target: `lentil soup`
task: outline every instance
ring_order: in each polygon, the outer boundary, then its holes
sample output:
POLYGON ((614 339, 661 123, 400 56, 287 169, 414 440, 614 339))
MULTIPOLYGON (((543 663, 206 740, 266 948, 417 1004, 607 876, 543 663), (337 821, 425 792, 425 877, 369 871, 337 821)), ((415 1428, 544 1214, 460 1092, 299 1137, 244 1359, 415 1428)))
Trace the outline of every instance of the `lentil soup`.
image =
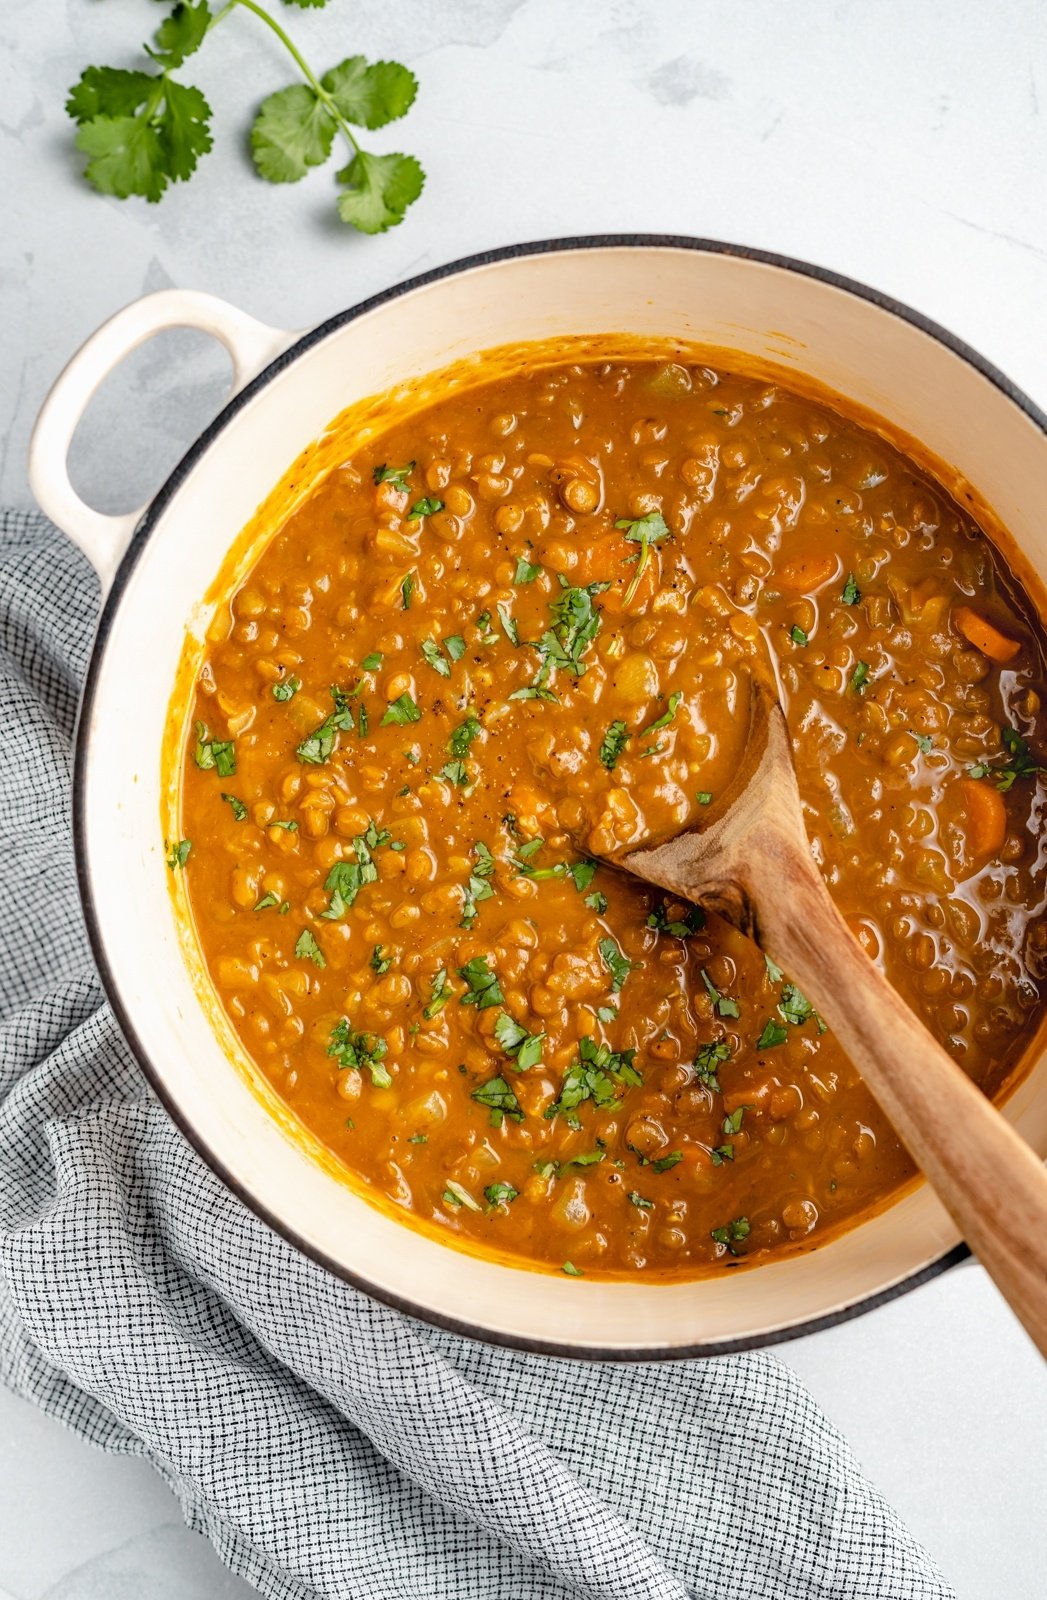
POLYGON ((745 738, 750 673, 772 675, 788 718, 811 850, 854 933, 919 1017, 989 1095, 1004 1089, 1039 1018, 1047 936, 1042 849, 1043 648, 1031 607, 986 536, 931 475, 828 397, 804 398, 765 376, 727 372, 695 358, 599 360, 581 341, 559 364, 512 371, 433 400, 348 452, 286 519, 216 615, 195 680, 181 771, 181 838, 169 843, 169 865, 183 874, 200 951, 234 1033, 280 1098, 374 1198, 457 1244, 573 1274, 687 1278, 817 1244, 895 1196, 915 1175, 906 1153, 839 1046, 803 995, 736 930, 595 861, 691 825, 727 784, 745 738))

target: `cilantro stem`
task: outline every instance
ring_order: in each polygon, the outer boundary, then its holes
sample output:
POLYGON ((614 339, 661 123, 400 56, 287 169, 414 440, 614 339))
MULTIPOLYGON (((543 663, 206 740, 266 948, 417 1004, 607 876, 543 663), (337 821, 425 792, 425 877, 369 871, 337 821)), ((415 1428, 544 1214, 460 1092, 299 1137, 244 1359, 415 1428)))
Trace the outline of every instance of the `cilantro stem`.
POLYGON ((241 7, 253 13, 276 35, 299 69, 302 75, 326 109, 356 154, 360 153, 360 146, 349 125, 342 116, 334 99, 324 88, 288 34, 273 16, 254 0, 227 0, 227 4, 213 18, 207 31, 218 24, 236 8, 241 7))

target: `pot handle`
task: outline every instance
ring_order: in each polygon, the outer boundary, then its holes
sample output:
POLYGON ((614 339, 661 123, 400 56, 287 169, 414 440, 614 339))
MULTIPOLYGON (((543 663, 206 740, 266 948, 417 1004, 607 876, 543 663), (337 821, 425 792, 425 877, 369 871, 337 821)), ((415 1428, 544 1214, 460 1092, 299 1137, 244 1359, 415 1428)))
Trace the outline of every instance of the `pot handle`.
POLYGON ((97 329, 71 359, 53 385, 39 412, 29 445, 28 478, 34 497, 45 514, 80 547, 97 571, 105 594, 146 506, 118 515, 103 514, 88 506, 73 489, 68 472, 68 450, 82 414, 105 377, 136 348, 162 330, 187 327, 211 334, 225 346, 233 363, 232 394, 240 390, 299 335, 264 324, 221 298, 193 290, 167 289, 145 296, 124 307, 97 329))

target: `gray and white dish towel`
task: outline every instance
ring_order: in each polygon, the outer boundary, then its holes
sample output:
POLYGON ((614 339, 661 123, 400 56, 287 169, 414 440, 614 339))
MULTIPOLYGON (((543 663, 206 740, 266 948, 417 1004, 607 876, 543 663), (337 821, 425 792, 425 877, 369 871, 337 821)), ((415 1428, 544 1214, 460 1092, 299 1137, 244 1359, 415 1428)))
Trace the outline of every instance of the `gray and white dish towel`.
POLYGON ((298 1255, 228 1193, 182 1138, 146 1085, 105 1001, 92 965, 78 906, 70 831, 70 750, 77 696, 97 607, 97 586, 83 559, 41 516, 0 514, 0 1320, 0 1377, 100 1448, 147 1458, 177 1496, 187 1522, 209 1538, 232 1570, 278 1600, 734 1600, 947 1600, 950 1589, 792 1374, 766 1353, 682 1364, 612 1367, 524 1356, 441 1334, 371 1302, 298 1255))

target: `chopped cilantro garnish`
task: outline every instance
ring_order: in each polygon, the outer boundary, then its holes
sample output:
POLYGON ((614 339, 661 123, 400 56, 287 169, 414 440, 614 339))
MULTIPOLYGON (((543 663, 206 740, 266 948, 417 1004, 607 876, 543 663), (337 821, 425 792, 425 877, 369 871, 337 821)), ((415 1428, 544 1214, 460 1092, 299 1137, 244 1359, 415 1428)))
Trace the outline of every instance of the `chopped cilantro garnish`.
POLYGON ((697 804, 703 806, 707 806, 712 802, 713 796, 711 792, 707 791, 697 791, 695 797, 697 804))
POLYGON ((785 1043, 788 1036, 787 1028, 773 1018, 769 1018, 765 1024, 756 1046, 758 1051, 762 1051, 777 1047, 785 1043))
POLYGON ((197 740, 194 756, 195 764, 202 770, 215 770, 220 777, 233 776, 237 770, 234 742, 213 740, 205 723, 198 720, 195 724, 197 740))
POLYGON ((275 906, 279 905, 279 898, 274 892, 270 891, 259 899, 259 900, 252 909, 256 912, 275 906))
POLYGON ((697 1081, 715 1092, 720 1092, 721 1087, 718 1075, 718 1067, 730 1058, 732 1047, 725 1041, 706 1043, 699 1047, 693 1064, 693 1068, 697 1081))
POLYGON ((409 1143, 418 1145, 422 1145, 428 1143, 428 1138, 427 1134, 417 1133, 409 1137, 409 1143))
POLYGON ((790 639, 799 646, 804 647, 808 645, 809 641, 809 635, 798 625, 793 625, 790 631, 790 639))
POLYGON ((596 1008, 597 1019, 606 1024, 608 1024, 617 1020, 619 1013, 616 1007, 609 1005, 601 1005, 596 1008))
POLYGON ((316 727, 296 749, 297 759, 305 764, 324 764, 333 752, 337 733, 351 731, 355 726, 353 713, 350 702, 352 696, 341 688, 332 685, 329 690, 336 709, 316 727))
POLYGON ((647 1162, 653 1172, 660 1174, 670 1170, 682 1161, 683 1157, 682 1152, 677 1151, 656 1159, 647 1162))
POLYGON ((870 666, 865 661, 859 660, 851 677, 849 687, 853 691, 862 695, 870 679, 870 666))
POLYGON ((410 609, 412 597, 416 582, 416 577, 413 570, 405 575, 400 585, 402 609, 406 611, 410 609))
POLYGON ((279 702, 289 702, 302 687, 300 678, 293 676, 283 681, 272 685, 272 697, 279 702))
POLYGON ((518 1197, 518 1191, 509 1183, 499 1182, 485 1187, 484 1194, 486 1199, 491 1207, 508 1206, 518 1197))
POLYGON ((599 750, 599 759, 608 771, 612 771, 624 750, 630 736, 626 724, 623 720, 615 720, 608 727, 603 737, 599 750))
POLYGON ((580 1124, 574 1113, 578 1105, 590 1098, 601 1111, 608 1109, 617 1103, 616 1083, 635 1086, 642 1083, 641 1075, 634 1065, 635 1051, 631 1049, 615 1053, 607 1044, 598 1044, 592 1036, 584 1036, 579 1042, 577 1059, 569 1068, 563 1080, 559 1097, 543 1114, 550 1120, 563 1113, 570 1126, 578 1128, 580 1124))
POLYGON ((611 976, 612 982, 612 991, 616 993, 621 990, 631 971, 641 963, 630 961, 623 953, 615 940, 609 936, 599 940, 598 948, 601 957, 611 976))
POLYGON ((606 897, 601 891, 595 891, 586 897, 585 903, 595 912, 600 915, 606 912, 608 904, 606 897))
POLYGON ((382 665, 384 658, 383 653, 379 652, 372 652, 365 656, 361 663, 361 669, 369 672, 378 670, 382 665))
POLYGON ((634 1190, 628 1192, 627 1197, 628 1201, 636 1208, 642 1210, 652 1210, 654 1207, 654 1202, 634 1190))
POLYGON ((507 602, 497 602, 496 608, 503 631, 506 637, 512 645, 519 646, 520 642, 518 626, 510 611, 507 602))
POLYGON ((495 859, 485 843, 477 840, 472 847, 477 861, 471 871, 463 893, 463 907, 460 925, 465 928, 471 927, 476 918, 478 903, 493 897, 495 890, 490 880, 495 869, 495 859))
POLYGON ((644 737, 669 725, 675 717, 679 705, 683 697, 681 691, 676 691, 669 696, 666 711, 642 731, 640 737, 644 737))
MULTIPOLYGON (((737 1134, 741 1128, 746 1108, 743 1106, 724 1116, 721 1127, 724 1134, 733 1136, 737 1134)), ((734 1161, 734 1145, 728 1142, 710 1151, 712 1164, 717 1167, 725 1161, 734 1161)))
POLYGON ((916 733, 912 733, 922 754, 929 754, 933 748, 933 740, 931 736, 916 733))
POLYGON ((861 593, 857 584, 854 573, 850 573, 841 593, 841 603, 849 606, 857 604, 861 598, 861 593))
POLYGON ((495 1022, 495 1038, 505 1054, 513 1058, 516 1070, 523 1071, 538 1065, 541 1060, 545 1034, 531 1034, 503 1010, 495 1022))
POLYGON ((977 779, 993 776, 999 791, 1007 793, 1018 779, 1035 776, 1047 770, 1034 762, 1028 744, 1012 727, 1005 726, 1001 728, 1001 742, 1010 760, 1002 763, 980 762, 968 767, 967 776, 977 779))
POLYGON ((780 1013, 787 1022, 794 1025, 803 1025, 814 1013, 814 1007, 794 984, 788 982, 783 985, 781 1000, 779 1004, 780 1013))
POLYGON ((489 1080, 471 1093, 472 1098, 489 1109, 491 1126, 500 1127, 504 1117, 508 1116, 512 1120, 518 1122, 523 1120, 524 1114, 513 1090, 503 1077, 498 1076, 489 1080))
POLYGON ((605 1158, 606 1153, 602 1148, 593 1151, 584 1153, 568 1158, 565 1164, 569 1166, 571 1165, 586 1166, 600 1164, 605 1158))
POLYGON ((773 961, 771 957, 765 954, 765 962, 768 978, 771 983, 779 983, 783 978, 784 974, 781 968, 773 961))
POLYGON ((222 800, 230 805, 235 821, 240 822, 246 820, 248 813, 248 808, 239 798, 229 793, 223 792, 221 796, 222 800))
POLYGON ((326 967, 327 963, 322 951, 315 938, 309 929, 303 929, 296 942, 294 949, 295 956, 300 959, 308 959, 316 966, 322 970, 326 967))
POLYGON ((166 863, 171 870, 184 867, 191 852, 192 844, 189 839, 182 839, 170 846, 166 858, 166 863))
POLYGON ((717 1014, 722 1017, 738 1018, 740 1014, 739 1006, 732 998, 722 995, 714 986, 705 969, 701 969, 701 977, 717 1014))
POLYGON ((377 881, 378 872, 373 860, 373 851, 393 843, 388 829, 379 831, 373 819, 364 834, 353 838, 352 843, 355 861, 340 861, 333 864, 323 886, 330 896, 329 905, 321 915, 324 920, 339 920, 353 904, 358 893, 365 884, 377 881))
POLYGON ((441 967, 434 975, 431 981, 430 999, 423 1009, 423 1016, 426 1020, 430 1020, 438 1014, 448 1002, 451 997, 451 992, 446 968, 441 967))
POLYGON ((407 514, 407 520, 416 520, 439 512, 444 509, 444 502, 437 497, 427 496, 421 498, 414 503, 407 514))
POLYGON ((712 1230, 710 1236, 718 1244, 725 1247, 732 1256, 739 1256, 742 1252, 736 1247, 748 1238, 750 1233, 750 1224, 746 1217, 742 1216, 732 1220, 728 1223, 712 1230))
POLYGON ((338 1068, 347 1069, 368 1070, 373 1084, 381 1088, 391 1087, 393 1081, 383 1063, 387 1052, 387 1041, 379 1036, 363 1032, 354 1032, 348 1019, 344 1016, 335 1025, 331 1033, 326 1055, 336 1060, 338 1068))
POLYGON ((669 917, 668 903, 663 901, 653 909, 646 919, 646 926, 657 931, 668 933, 678 938, 686 938, 702 930, 705 925, 705 914, 699 906, 689 906, 681 916, 669 917))
POLYGON ((475 1006, 479 1011, 504 1003, 504 996, 500 988, 497 975, 489 966, 485 957, 475 957, 458 969, 459 975, 467 985, 467 992, 459 997, 460 1004, 467 1006, 475 1006))
POLYGON ((562 1271, 567 1275, 571 1277, 580 1277, 584 1275, 583 1270, 577 1267, 571 1261, 565 1261, 562 1267, 562 1271))
POLYGON ((386 955, 381 944, 375 944, 372 950, 369 965, 380 977, 388 972, 392 965, 392 958, 386 955))
POLYGON ((513 578, 514 585, 520 585, 527 584, 535 580, 542 573, 542 566, 531 563, 522 555, 518 558, 513 578))
POLYGON ((399 490, 406 492, 406 480, 414 470, 416 465, 415 461, 411 461, 402 466, 396 467, 383 464, 375 466, 372 470, 374 482, 377 486, 383 483, 391 483, 399 490))
POLYGON ((640 544, 636 570, 625 595, 623 603, 626 607, 631 603, 649 559, 650 546, 669 536, 670 531, 660 511, 652 511, 642 518, 634 519, 618 519, 615 523, 615 528, 625 532, 625 537, 640 544))
POLYGON ((422 715, 421 710, 409 692, 405 692, 389 704, 381 720, 381 726, 394 725, 406 725, 419 721, 422 715))
POLYGON ((449 663, 440 652, 438 645, 431 639, 422 640, 420 647, 422 655, 429 666, 440 675, 449 678, 451 669, 449 663))
POLYGON ((447 637, 442 641, 444 650, 452 662, 456 662, 465 654, 466 646, 464 639, 461 635, 456 634, 447 637))

